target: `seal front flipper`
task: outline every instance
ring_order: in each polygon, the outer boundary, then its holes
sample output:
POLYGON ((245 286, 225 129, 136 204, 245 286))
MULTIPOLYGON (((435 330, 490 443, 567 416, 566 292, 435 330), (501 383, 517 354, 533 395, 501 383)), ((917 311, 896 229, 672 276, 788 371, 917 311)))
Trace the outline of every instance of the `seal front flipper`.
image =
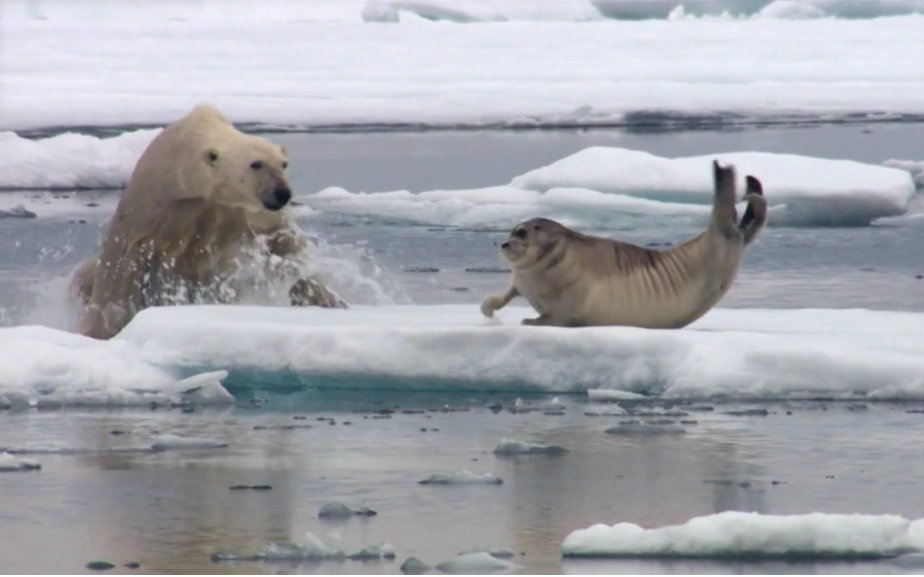
POLYGON ((742 200, 747 201, 747 207, 738 225, 743 237, 744 244, 747 245, 751 243, 766 224, 767 218, 767 203, 766 199, 763 195, 762 183, 756 177, 749 175, 746 178, 746 191, 742 200))
POLYGON ((504 294, 487 296, 482 302, 480 308, 483 315, 488 318, 492 318, 495 311, 500 309, 507 305, 514 298, 519 295, 517 288, 512 283, 504 294))

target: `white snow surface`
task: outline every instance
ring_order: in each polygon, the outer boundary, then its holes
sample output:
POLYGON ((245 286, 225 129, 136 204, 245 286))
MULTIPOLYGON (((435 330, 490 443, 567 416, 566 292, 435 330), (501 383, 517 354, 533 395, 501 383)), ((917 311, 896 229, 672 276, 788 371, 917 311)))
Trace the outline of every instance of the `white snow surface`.
POLYGON ((562 555, 577 557, 619 557, 636 556, 659 557, 709 557, 732 558, 740 557, 807 558, 891 557, 914 552, 924 552, 924 519, 913 521, 894 515, 833 514, 817 513, 790 515, 774 515, 749 512, 728 511, 691 519, 683 525, 646 529, 626 521, 613 525, 599 524, 572 532, 563 540, 562 555))
MULTIPOLYGON (((5 0, 0 11, 0 71, 0 130, 102 126, 145 126, 165 124, 187 113, 198 101, 211 101, 237 122, 304 127, 401 125, 452 126, 608 125, 640 121, 625 114, 655 111, 679 121, 689 115, 743 119, 803 116, 833 118, 855 113, 876 115, 924 114, 924 36, 920 35, 924 15, 909 13, 921 2, 903 2, 898 15, 871 19, 817 18, 828 13, 822 1, 779 4, 749 18, 690 18, 673 2, 667 19, 631 21, 596 18, 620 8, 613 0, 540 2, 471 0, 392 0, 366 3, 350 0, 227 2, 159 2, 32 0, 5 0), (426 12, 466 23, 426 20, 426 12), (393 20, 398 13, 399 26, 363 20, 393 20)), ((871 12, 897 13, 880 0, 871 12)))
POLYGON ((233 401, 224 384, 239 371, 247 371, 248 379, 284 374, 287 382, 301 382, 308 386, 320 379, 337 378, 343 387, 376 387, 396 390, 422 388, 572 392, 603 389, 671 398, 733 398, 748 399, 813 397, 888 399, 921 399, 924 395, 924 361, 920 353, 924 314, 865 310, 803 309, 782 310, 714 309, 697 322, 682 330, 650 330, 627 327, 565 328, 519 326, 519 320, 536 313, 520 304, 500 310, 495 320, 484 319, 473 305, 357 305, 346 310, 225 305, 152 308, 139 313, 119 335, 106 342, 40 326, 0 328, 0 407, 47 406, 101 406, 190 403, 225 404, 233 401), (214 369, 179 381, 178 373, 214 369))

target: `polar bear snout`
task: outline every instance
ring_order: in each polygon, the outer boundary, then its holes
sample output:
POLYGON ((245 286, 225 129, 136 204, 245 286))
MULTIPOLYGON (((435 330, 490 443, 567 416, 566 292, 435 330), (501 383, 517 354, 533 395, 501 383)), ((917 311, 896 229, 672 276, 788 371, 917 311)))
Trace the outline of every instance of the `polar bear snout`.
POLYGON ((288 204, 292 196, 291 190, 286 186, 280 186, 273 190, 271 194, 266 195, 261 199, 264 206, 267 210, 274 211, 278 211, 288 204))

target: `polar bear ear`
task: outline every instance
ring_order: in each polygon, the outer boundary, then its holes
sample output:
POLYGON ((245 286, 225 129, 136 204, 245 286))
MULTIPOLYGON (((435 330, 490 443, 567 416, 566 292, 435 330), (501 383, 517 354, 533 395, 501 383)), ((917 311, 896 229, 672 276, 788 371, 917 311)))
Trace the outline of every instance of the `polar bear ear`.
POLYGON ((217 150, 213 148, 208 148, 203 154, 203 158, 208 165, 213 166, 216 164, 219 158, 219 154, 217 150))
POLYGON ((280 151, 281 151, 283 155, 287 156, 287 147, 284 145, 280 145, 280 151))

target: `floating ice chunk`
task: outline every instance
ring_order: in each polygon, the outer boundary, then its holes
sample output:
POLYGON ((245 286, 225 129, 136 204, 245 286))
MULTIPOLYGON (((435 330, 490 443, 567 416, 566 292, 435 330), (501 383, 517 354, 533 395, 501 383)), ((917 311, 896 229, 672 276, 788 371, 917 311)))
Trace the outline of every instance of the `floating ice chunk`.
POLYGON ((370 545, 355 553, 349 555, 348 558, 352 560, 364 560, 387 559, 393 559, 395 555, 394 547, 387 543, 377 545, 370 545))
POLYGON ((193 450, 223 448, 227 448, 229 443, 219 440, 196 437, 187 437, 171 434, 162 434, 157 437, 157 440, 152 443, 151 449, 155 451, 178 450, 193 450))
POLYGON ((37 215, 20 204, 8 209, 0 209, 0 219, 9 218, 35 218, 37 215))
POLYGON ((343 503, 337 502, 330 502, 321 506, 319 510, 318 516, 322 518, 335 519, 345 519, 354 516, 369 517, 377 515, 377 512, 366 506, 361 506, 355 509, 350 507, 343 503))
POLYGON ((611 526, 600 524, 571 532, 563 541, 562 554, 569 557, 609 557, 632 556, 670 557, 783 558, 815 559, 828 558, 886 557, 924 551, 924 543, 916 533, 924 519, 913 522, 896 515, 827 514, 773 515, 746 512, 728 511, 721 513, 696 517, 681 525, 650 529, 626 522, 611 526))
POLYGON ((604 430, 607 434, 620 435, 638 435, 645 436, 668 435, 684 434, 687 431, 681 426, 669 424, 651 424, 634 421, 617 424, 604 430))
POLYGON ((504 573, 513 571, 519 568, 520 566, 505 560, 497 558, 486 552, 477 552, 473 553, 462 554, 452 559, 437 564, 436 568, 444 573, 455 574, 500 573, 504 573))
POLYGON ((915 193, 914 182, 907 170, 846 160, 835 160, 790 154, 758 152, 730 152, 691 157, 667 158, 636 150, 614 147, 595 146, 587 148, 544 167, 533 170, 514 178, 510 184, 521 188, 543 191, 559 187, 581 187, 607 193, 615 193, 662 201, 707 204, 711 201, 713 186, 709 165, 713 159, 736 166, 740 192, 744 190, 744 177, 750 174, 761 179, 771 209, 785 204, 785 209, 775 211, 769 223, 796 225, 868 225, 876 218, 901 215, 907 211, 909 201, 915 193))
MULTIPOLYGON (((528 307, 512 305, 499 312, 500 326, 487 325, 474 305, 439 305, 355 306, 347 310, 212 305, 148 309, 139 313, 111 344, 143 353, 145 362, 165 367, 220 367, 229 371, 229 382, 238 371, 261 372, 271 381, 284 371, 285 381, 310 387, 321 376, 351 376, 340 384, 404 391, 424 381, 428 387, 501 391, 520 390, 525 386, 552 393, 577 392, 600 388, 643 393, 649 398, 790 398, 794 397, 920 399, 924 394, 924 368, 919 345, 924 334, 924 313, 852 309, 713 309, 697 322, 681 330, 651 330, 623 327, 564 328, 519 326, 520 320, 535 313, 528 307)), ((44 358, 25 374, 38 382, 36 371, 49 361, 44 358)), ((0 373, 20 366, 14 356, 8 364, 0 363, 0 373)))
POLYGON ((465 469, 449 474, 434 474, 429 477, 418 482, 419 484, 426 485, 433 484, 440 485, 463 484, 490 484, 499 485, 503 483, 502 479, 490 472, 478 473, 465 469))
POLYGON ((38 470, 42 468, 41 464, 37 461, 26 459, 22 459, 14 455, 7 452, 0 452, 0 472, 12 472, 38 470))
POLYGON ((460 555, 464 555, 474 553, 487 553, 493 557, 500 559, 509 559, 515 557, 515 553, 509 549, 483 546, 479 546, 459 553, 460 555))
POLYGON ((416 557, 412 556, 409 557, 401 564, 400 569, 403 574, 413 575, 427 573, 431 567, 416 557))
POLYGON ((220 370, 197 374, 179 381, 165 390, 168 394, 175 395, 185 404, 214 406, 234 404, 235 399, 221 383, 228 375, 228 371, 220 370))
POLYGON ((496 455, 508 456, 523 455, 534 455, 538 454, 545 455, 559 455, 567 452, 566 448, 556 445, 535 444, 508 438, 503 438, 492 451, 496 455))

